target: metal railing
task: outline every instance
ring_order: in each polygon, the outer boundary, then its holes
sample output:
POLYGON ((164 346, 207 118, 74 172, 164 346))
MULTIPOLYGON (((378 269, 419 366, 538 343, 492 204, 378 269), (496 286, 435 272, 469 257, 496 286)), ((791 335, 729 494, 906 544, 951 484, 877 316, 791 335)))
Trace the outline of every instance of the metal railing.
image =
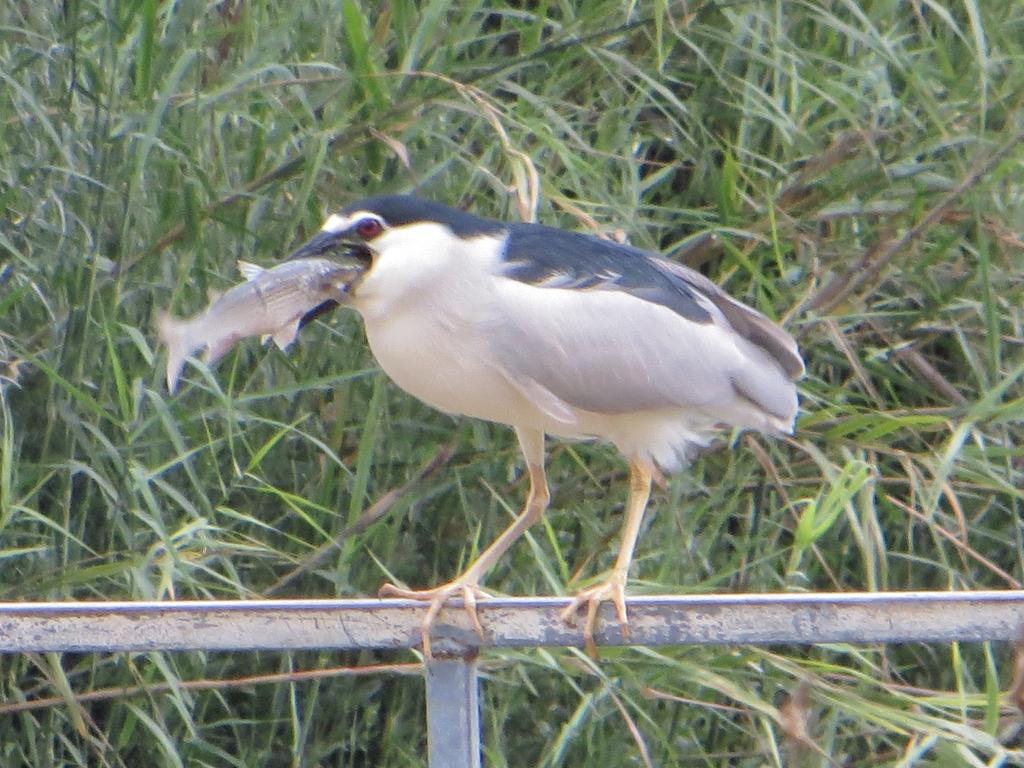
MULTIPOLYGON (((136 651, 345 649, 397 649, 417 646, 424 605, 408 600, 255 600, 237 601, 0 603, 0 652, 103 652, 136 651)), ((939 592, 725 595, 641 597, 627 599, 632 636, 625 641, 610 606, 603 607, 597 640, 600 645, 639 645, 997 641, 1019 641, 1024 623, 1024 591, 939 592)), ((435 657, 425 665, 429 764, 434 768, 478 768, 480 764, 480 723, 476 655, 484 647, 581 646, 581 632, 561 621, 558 613, 568 605, 568 598, 493 598, 477 604, 486 637, 481 641, 456 601, 442 613, 432 633, 435 657)))

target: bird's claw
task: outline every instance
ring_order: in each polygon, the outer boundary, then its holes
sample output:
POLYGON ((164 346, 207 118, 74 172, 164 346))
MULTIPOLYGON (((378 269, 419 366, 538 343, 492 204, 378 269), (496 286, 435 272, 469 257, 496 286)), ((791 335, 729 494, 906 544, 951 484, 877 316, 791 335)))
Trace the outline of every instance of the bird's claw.
POLYGON ((561 620, 570 625, 574 625, 575 615, 581 606, 586 605, 586 616, 583 627, 584 646, 588 654, 593 658, 598 658, 598 650, 593 638, 599 608, 602 603, 610 601, 614 604, 623 637, 628 639, 631 635, 625 603, 625 579, 614 576, 602 583, 578 593, 568 607, 561 612, 561 620))
POLYGON ((378 592, 379 598, 399 598, 415 600, 429 603, 421 625, 422 650, 427 659, 433 658, 430 636, 432 625, 451 596, 461 596, 463 603, 463 609, 468 616, 478 637, 484 640, 484 631, 477 612, 477 599, 490 597, 487 593, 480 589, 475 582, 457 579, 451 582, 429 590, 411 590, 388 583, 383 585, 378 592))

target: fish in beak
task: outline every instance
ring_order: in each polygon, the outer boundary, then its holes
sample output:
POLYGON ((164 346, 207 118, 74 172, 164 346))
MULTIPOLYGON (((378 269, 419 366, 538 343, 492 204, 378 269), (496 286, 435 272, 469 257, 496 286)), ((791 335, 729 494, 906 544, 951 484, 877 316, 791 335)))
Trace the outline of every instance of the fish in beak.
POLYGON ((319 309, 343 304, 367 267, 366 261, 346 254, 335 258, 310 257, 293 255, 290 259, 270 269, 239 261, 239 270, 246 279, 213 301, 206 310, 189 319, 175 318, 165 312, 158 320, 158 337, 168 348, 166 378, 169 391, 175 390, 187 357, 201 349, 206 348, 204 359, 207 364, 215 363, 240 340, 254 336, 270 338, 282 351, 293 342, 303 324, 319 309))
MULTIPOLYGON (((348 290, 348 294, 352 293, 360 280, 372 264, 372 253, 363 241, 350 236, 348 231, 322 230, 286 257, 287 262, 321 258, 327 256, 337 260, 342 253, 344 261, 361 267, 360 273, 355 277, 348 290)), ((299 329, 312 322, 337 307, 341 302, 334 299, 329 299, 312 308, 300 318, 299 329)))

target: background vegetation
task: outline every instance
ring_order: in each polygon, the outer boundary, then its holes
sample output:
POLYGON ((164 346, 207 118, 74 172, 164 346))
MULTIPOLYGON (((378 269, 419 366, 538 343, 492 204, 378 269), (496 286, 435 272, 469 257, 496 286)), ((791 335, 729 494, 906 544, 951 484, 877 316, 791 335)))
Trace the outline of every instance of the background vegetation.
MULTIPOLYGON (((11 0, 0 11, 0 600, 370 595, 391 576, 417 586, 446 580, 503 526, 526 492, 511 431, 443 416, 403 395, 375 369, 356 319, 343 311, 309 329, 288 356, 249 342, 209 372, 192 367, 178 396, 166 394, 152 323, 160 307, 191 314, 236 278, 236 258, 271 264, 316 228, 327 211, 369 193, 411 190, 486 214, 615 234, 690 262, 797 333, 808 363, 798 433, 791 441, 733 438, 659 492, 635 561, 633 593, 1012 588, 1023 579, 1024 402, 1021 103, 1024 95, 1024 6, 1001 0, 585 3, 313 0, 301 3, 122 0, 34 3, 11 0)), ((486 653, 486 759, 488 766, 761 765, 1022 765, 1020 714, 1013 699, 1013 648, 965 646, 609 649, 597 665, 572 649, 486 653)), ((11 656, 0 659, 0 762, 5 766, 421 766, 424 703, 407 654, 207 654, 11 656), (301 681, 290 674, 325 669, 327 676, 301 681)), ((553 505, 546 524, 505 558, 487 586, 507 594, 569 593, 610 565, 616 546, 626 467, 607 445, 551 445, 553 505)))

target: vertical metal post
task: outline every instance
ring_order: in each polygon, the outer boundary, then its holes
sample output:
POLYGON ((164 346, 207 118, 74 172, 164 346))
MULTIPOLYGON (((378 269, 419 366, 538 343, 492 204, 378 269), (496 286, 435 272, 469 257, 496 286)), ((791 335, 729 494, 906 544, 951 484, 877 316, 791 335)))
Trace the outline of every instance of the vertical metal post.
POLYGON ((428 764, 430 768, 480 768, 481 762, 479 685, 476 659, 454 658, 429 659, 426 664, 426 692, 428 739, 428 764))

